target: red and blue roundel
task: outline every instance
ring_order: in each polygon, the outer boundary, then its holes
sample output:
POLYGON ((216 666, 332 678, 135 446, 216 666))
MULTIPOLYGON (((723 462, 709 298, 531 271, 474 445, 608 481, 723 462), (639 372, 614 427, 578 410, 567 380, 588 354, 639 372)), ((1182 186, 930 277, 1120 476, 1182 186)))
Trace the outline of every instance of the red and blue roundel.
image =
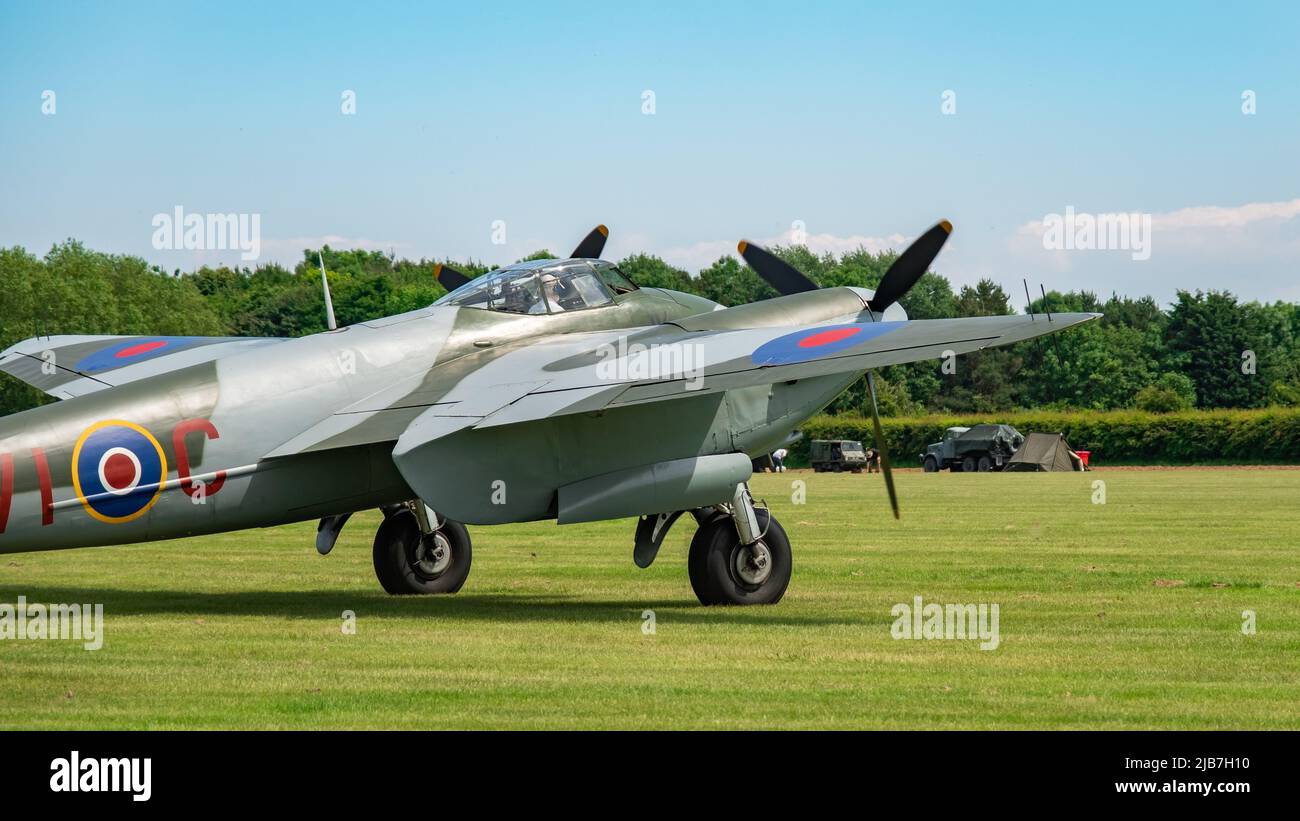
POLYGON ((825 326, 802 330, 773 339, 758 347, 751 356, 752 363, 759 366, 793 364, 821 358, 841 352, 902 327, 906 322, 870 322, 825 326))
POLYGON ((133 338, 108 346, 85 357, 75 365, 75 370, 85 373, 93 373, 133 364, 169 354, 207 340, 202 337, 183 337, 161 336, 155 337, 133 338))
POLYGON ((131 521, 143 515, 154 504, 165 485, 167 474, 166 457, 159 442, 144 428, 129 422, 110 420, 97 423, 86 430, 76 442, 72 459, 73 484, 79 499, 92 517, 107 523, 119 523, 131 521))

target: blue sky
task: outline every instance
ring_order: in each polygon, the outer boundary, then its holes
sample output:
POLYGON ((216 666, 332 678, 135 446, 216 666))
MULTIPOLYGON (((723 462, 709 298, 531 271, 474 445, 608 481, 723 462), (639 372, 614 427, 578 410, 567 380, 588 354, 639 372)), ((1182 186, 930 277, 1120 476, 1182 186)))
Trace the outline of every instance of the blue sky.
POLYGON ((1171 299, 1176 288, 1228 288, 1249 298, 1300 300, 1300 13, 1296 4, 1072 4, 650 3, 334 4, 244 3, 0 3, 0 243, 42 252, 69 235, 101 250, 138 254, 170 268, 237 259, 237 252, 158 250, 151 245, 155 213, 260 213, 263 259, 294 261, 312 243, 393 249, 400 255, 509 261, 542 246, 565 252, 597 221, 611 226, 609 258, 644 249, 696 271, 739 240, 787 241, 800 220, 814 249, 898 246, 944 216, 957 228, 935 269, 961 284, 989 275, 1011 287, 1024 275, 1057 289, 1086 288, 1171 299), (1038 226, 1067 207, 1086 213, 1139 212, 1153 215, 1150 260, 1122 250, 1045 251, 1038 226), (356 115, 340 113, 344 90, 356 93, 356 115), (506 222, 506 245, 492 244, 495 220, 506 222), (55 91, 56 113, 42 113, 43 91, 55 91), (1241 113, 1245 90, 1255 92, 1256 114, 1241 113), (940 110, 947 89, 955 93, 956 114, 940 110), (642 113, 645 90, 655 92, 655 114, 642 113))

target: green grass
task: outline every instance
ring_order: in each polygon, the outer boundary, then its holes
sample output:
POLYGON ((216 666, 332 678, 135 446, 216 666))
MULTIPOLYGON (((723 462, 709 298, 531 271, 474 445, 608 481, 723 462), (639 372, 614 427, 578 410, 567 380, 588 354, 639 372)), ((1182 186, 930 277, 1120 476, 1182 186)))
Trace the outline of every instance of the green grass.
POLYGON ((378 514, 355 517, 330 557, 315 555, 312 524, 131 547, 0 556, 0 601, 103 602, 106 646, 94 653, 71 641, 0 641, 0 726, 50 728, 712 728, 1300 728, 1300 471, 1111 471, 1088 474, 899 475, 904 521, 889 519, 879 477, 806 473, 756 476, 754 491, 769 501, 795 544, 795 574, 784 602, 768 608, 700 608, 691 593, 684 564, 693 522, 679 522, 653 567, 639 571, 631 561, 632 521, 563 527, 550 523, 472 529, 475 567, 463 592, 453 597, 387 597, 372 576, 369 547, 378 514), (999 603, 1001 647, 986 653, 972 641, 895 641, 890 607, 918 595, 937 603, 999 603), (1257 611, 1258 634, 1242 635, 1242 610, 1257 611), (807 504, 791 504, 790 482, 807 481, 807 504), (1107 505, 1091 504, 1093 480, 1106 482, 1107 505), (340 631, 343 610, 356 611, 357 635, 340 631), (642 611, 655 610, 657 633, 642 634, 642 611))

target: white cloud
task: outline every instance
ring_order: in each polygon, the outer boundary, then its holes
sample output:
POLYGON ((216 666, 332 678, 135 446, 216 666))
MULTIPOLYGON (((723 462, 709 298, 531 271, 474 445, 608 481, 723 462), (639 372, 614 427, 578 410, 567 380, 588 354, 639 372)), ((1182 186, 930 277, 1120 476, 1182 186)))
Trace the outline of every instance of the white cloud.
POLYGON ((239 249, 198 249, 162 250, 150 249, 140 252, 141 256, 167 270, 178 268, 184 271, 192 271, 204 266, 254 267, 275 262, 291 269, 303 259, 303 250, 329 245, 333 250, 353 250, 380 251, 387 254, 390 250, 400 257, 409 254, 410 244, 394 241, 378 241, 331 234, 318 236, 304 236, 280 239, 261 239, 258 258, 251 260, 243 260, 239 249))
MULTIPOLYGON (((1196 206, 1151 215, 1153 253, 1198 249, 1209 246, 1221 249, 1229 245, 1252 247, 1264 238, 1249 233, 1277 228, 1300 216, 1300 198, 1287 201, 1245 204, 1233 207, 1211 206, 1196 206)), ((1044 249, 1042 240, 1047 230, 1044 218, 1020 224, 1010 241, 1011 250, 1020 255, 1047 255, 1055 270, 1069 270, 1072 263, 1082 256, 1077 252, 1044 249)))
MULTIPOLYGON (((751 240, 766 247, 802 244, 818 255, 830 252, 838 256, 862 248, 874 253, 892 249, 900 251, 910 243, 913 238, 898 234, 877 237, 862 235, 839 236, 827 233, 804 235, 802 243, 796 243, 796 232, 792 229, 774 237, 756 238, 751 240)), ((683 246, 674 246, 652 251, 670 264, 694 273, 710 265, 724 255, 738 256, 737 241, 727 240, 706 240, 683 246)))
MULTIPOLYGON (((1249 203, 1236 206, 1195 206, 1152 214, 1149 260, 1134 260, 1132 250, 1088 251, 1047 250, 1043 248, 1044 223, 1039 219, 1021 224, 1008 235, 991 226, 989 233, 955 234, 933 267, 958 287, 988 275, 1019 294, 1022 275, 1056 290, 1088 289, 1104 295, 1115 292, 1136 297, 1150 295, 1163 303, 1172 299, 1177 289, 1228 289, 1245 299, 1300 301, 1300 198, 1286 201, 1249 203)), ((706 240, 684 245, 657 248, 650 237, 638 236, 637 249, 656 254, 672 264, 694 273, 725 255, 737 256, 736 243, 731 240, 706 240)), ((804 242, 813 252, 843 254, 861 247, 873 252, 904 249, 914 238, 897 233, 877 236, 821 234, 808 234, 804 242)), ((752 239, 766 246, 795 244, 792 229, 779 235, 752 239)))
POLYGON ((331 234, 320 236, 262 240, 262 253, 258 263, 277 262, 291 267, 301 260, 304 249, 317 248, 327 245, 334 250, 395 251, 399 255, 411 246, 406 243, 391 241, 376 241, 363 238, 353 238, 331 234))
POLYGON ((1053 275, 1059 289, 1085 287, 1101 293, 1117 292, 1134 296, 1149 294, 1165 302, 1173 297, 1175 290, 1229 290, 1246 299, 1296 299, 1300 254, 1300 199, 1247 203, 1236 206, 1200 205, 1151 214, 1150 259, 1135 261, 1129 251, 1046 250, 1042 243, 1047 229, 1042 218, 1020 224, 1006 241, 1007 261, 1040 276, 1053 275))
POLYGON ((646 251, 657 255, 670 264, 694 274, 711 264, 722 256, 731 255, 736 256, 737 242, 730 240, 706 240, 682 246, 672 246, 656 250, 647 247, 646 251))
POLYGON ((1171 212, 1153 215, 1153 227, 1158 229, 1173 230, 1238 228, 1269 221, 1278 222, 1292 219, 1300 215, 1300 198, 1294 200, 1266 203, 1250 203, 1235 207, 1206 206, 1190 207, 1171 212))

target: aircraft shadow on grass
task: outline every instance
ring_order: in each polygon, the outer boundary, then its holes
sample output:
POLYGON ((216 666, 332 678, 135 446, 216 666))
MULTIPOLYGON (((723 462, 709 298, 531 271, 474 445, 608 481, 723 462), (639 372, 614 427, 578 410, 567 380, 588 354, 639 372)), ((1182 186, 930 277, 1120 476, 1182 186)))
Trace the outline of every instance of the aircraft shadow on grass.
POLYGON ((138 590, 92 587, 48 587, 0 585, 0 602, 15 602, 21 594, 28 603, 103 603, 106 622, 117 616, 167 614, 205 616, 264 616, 298 619, 339 621, 344 610, 354 611, 360 619, 426 617, 433 629, 460 622, 570 622, 639 624, 644 610, 654 610, 661 622, 676 624, 727 624, 804 627, 813 626, 845 626, 866 624, 869 619, 834 616, 798 615, 782 611, 786 608, 749 608, 729 607, 701 610, 693 598, 662 599, 586 600, 573 596, 534 596, 499 594, 464 594, 442 597, 415 596, 393 597, 367 591, 349 593, 332 590, 241 591, 216 593, 192 593, 162 590, 138 590))

